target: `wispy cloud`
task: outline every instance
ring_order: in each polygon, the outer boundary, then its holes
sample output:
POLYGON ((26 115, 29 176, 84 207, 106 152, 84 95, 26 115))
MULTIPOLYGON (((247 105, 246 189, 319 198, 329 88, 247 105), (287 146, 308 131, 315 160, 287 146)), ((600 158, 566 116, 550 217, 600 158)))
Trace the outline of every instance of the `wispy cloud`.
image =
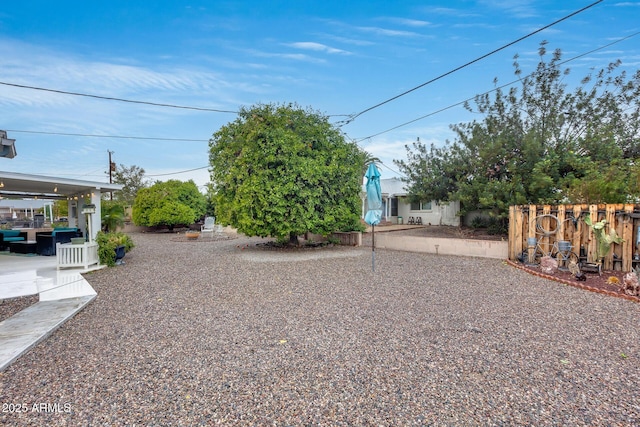
POLYGON ((480 0, 479 4, 484 7, 502 10, 507 13, 518 18, 527 18, 540 16, 540 14, 536 8, 532 5, 530 0, 521 0, 517 2, 513 2, 512 0, 480 0))
POLYGON ((334 54, 351 55, 352 53, 344 50, 331 47, 320 43, 312 42, 294 42, 287 45, 297 49, 314 51, 327 53, 330 54, 334 54))
POLYGON ((427 15, 433 15, 448 16, 469 18, 470 17, 477 17, 482 16, 475 12, 468 10, 463 10, 451 8, 441 7, 426 7, 421 10, 427 15))
MULTIPOLYGON (((220 74, 181 66, 151 68, 123 63, 103 61, 92 61, 80 56, 69 55, 64 52, 46 50, 12 40, 0 39, 0 55, 5 59, 0 72, 0 80, 13 83, 59 90, 105 96, 125 98, 145 96, 145 100, 150 101, 164 99, 165 103, 172 97, 187 93, 200 94, 215 93, 217 99, 224 99, 226 93, 235 92, 239 89, 251 91, 251 87, 229 80, 220 74)), ((28 105, 44 103, 48 105, 69 103, 69 96, 39 91, 28 92, 23 89, 3 87, 3 101, 28 105)))
POLYGON ((358 39, 340 36, 335 35, 331 34, 323 34, 322 36, 329 39, 336 41, 340 43, 355 46, 370 46, 375 44, 369 40, 358 39))
POLYGON ((397 24, 403 26, 418 28, 422 27, 426 27, 432 25, 432 23, 428 21, 413 19, 402 18, 392 17, 386 17, 388 18, 383 18, 383 20, 397 24))
POLYGON ((267 58, 274 58, 312 63, 326 63, 326 60, 305 54, 301 53, 290 53, 270 52, 255 50, 249 50, 248 53, 256 57, 267 58))
POLYGON ((400 30, 396 30, 377 27, 365 27, 355 27, 361 31, 378 35, 382 36, 395 37, 421 37, 422 35, 416 32, 400 30))

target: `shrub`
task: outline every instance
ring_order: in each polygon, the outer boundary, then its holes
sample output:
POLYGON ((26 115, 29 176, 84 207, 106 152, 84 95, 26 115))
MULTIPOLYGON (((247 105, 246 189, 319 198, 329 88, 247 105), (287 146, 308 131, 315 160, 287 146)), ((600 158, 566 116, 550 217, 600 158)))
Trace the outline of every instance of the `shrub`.
POLYGON ((472 219, 471 224, 470 224, 473 229, 485 228, 488 226, 488 222, 486 218, 479 216, 477 216, 472 219))
POLYGON ((101 231, 97 233, 96 240, 98 244, 98 254, 100 263, 110 267, 115 265, 116 257, 115 249, 119 246, 125 246, 125 252, 129 252, 135 245, 131 237, 124 233, 120 232, 110 232, 106 233, 101 231))
POLYGON ((504 235, 508 234, 508 223, 505 219, 497 218, 492 217, 488 222, 487 227, 487 233, 490 235, 504 235))

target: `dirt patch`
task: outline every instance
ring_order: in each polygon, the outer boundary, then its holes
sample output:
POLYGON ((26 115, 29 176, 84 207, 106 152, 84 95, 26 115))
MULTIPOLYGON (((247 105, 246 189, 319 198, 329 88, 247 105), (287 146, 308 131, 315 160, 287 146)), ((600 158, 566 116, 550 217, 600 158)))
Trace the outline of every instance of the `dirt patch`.
POLYGON ((180 235, 176 235, 169 239, 173 242, 184 242, 203 243, 219 241, 226 240, 231 240, 237 238, 237 236, 233 236, 233 237, 225 235, 205 236, 199 236, 198 238, 194 239, 187 238, 184 234, 180 235))
POLYGON ((521 263, 509 261, 509 263, 534 275, 556 281, 561 283, 590 291, 612 296, 624 298, 636 302, 640 302, 640 297, 632 296, 625 294, 621 288, 623 281, 623 276, 627 273, 620 271, 602 271, 601 276, 597 273, 586 273, 586 280, 582 281, 577 280, 576 277, 567 271, 558 270, 551 274, 543 273, 538 266, 528 266, 521 263))
MULTIPOLYGON (((426 237, 446 238, 465 239, 488 240, 502 241, 507 239, 508 235, 500 235, 490 234, 485 228, 476 228, 453 226, 424 226, 400 230, 387 230, 390 232, 398 233, 404 235, 426 237)), ((380 227, 375 229, 377 231, 387 231, 384 227, 380 227)))

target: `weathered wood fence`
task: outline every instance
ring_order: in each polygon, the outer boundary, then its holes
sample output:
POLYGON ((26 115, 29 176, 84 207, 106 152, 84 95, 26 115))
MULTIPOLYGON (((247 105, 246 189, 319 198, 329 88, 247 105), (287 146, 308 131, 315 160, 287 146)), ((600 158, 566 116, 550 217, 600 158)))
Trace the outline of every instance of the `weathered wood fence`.
POLYGON ((596 242, 592 229, 584 222, 584 218, 590 214, 593 223, 606 219, 607 223, 605 227, 607 235, 612 228, 625 241, 620 244, 612 244, 609 252, 604 259, 603 270, 613 270, 630 271, 640 264, 638 257, 636 238, 640 224, 640 204, 599 204, 597 205, 563 205, 553 206, 527 205, 510 207, 509 236, 509 259, 516 261, 527 248, 531 238, 536 238, 542 248, 546 248, 550 251, 554 243, 561 241, 567 241, 571 242, 573 252, 579 255, 581 260, 591 262, 596 258, 596 242))

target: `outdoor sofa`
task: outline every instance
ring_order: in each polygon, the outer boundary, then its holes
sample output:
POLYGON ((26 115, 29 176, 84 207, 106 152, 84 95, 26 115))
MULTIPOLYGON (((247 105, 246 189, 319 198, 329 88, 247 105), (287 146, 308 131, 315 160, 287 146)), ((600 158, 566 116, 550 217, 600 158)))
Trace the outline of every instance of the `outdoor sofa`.
POLYGON ((26 241, 28 236, 26 231, 14 230, 0 230, 0 250, 8 250, 11 242, 22 241, 26 241))
POLYGON ((57 228, 52 231, 44 232, 36 232, 36 252, 38 255, 51 256, 56 255, 56 243, 67 243, 71 242, 71 239, 77 237, 82 237, 82 232, 76 228, 57 228))

